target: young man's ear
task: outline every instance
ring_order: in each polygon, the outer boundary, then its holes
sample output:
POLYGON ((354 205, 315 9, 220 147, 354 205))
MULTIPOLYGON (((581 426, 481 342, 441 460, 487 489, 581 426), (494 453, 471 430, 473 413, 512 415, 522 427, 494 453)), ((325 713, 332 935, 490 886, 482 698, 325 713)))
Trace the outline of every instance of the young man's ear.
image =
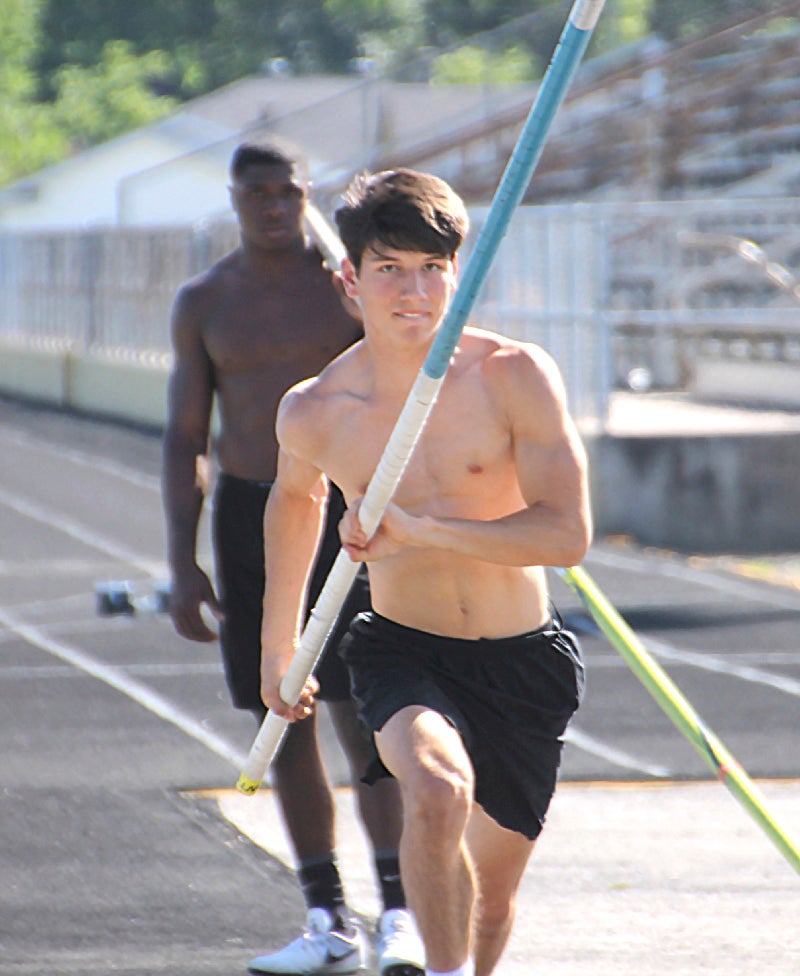
POLYGON ((340 272, 333 272, 332 276, 332 280, 335 290, 339 296, 343 306, 349 315, 363 325, 363 317, 359 299, 350 296, 347 292, 343 276, 340 272))
POLYGON ((341 262, 340 276, 343 283, 346 295, 353 300, 358 300, 359 295, 357 274, 354 266, 350 258, 346 257, 341 262))

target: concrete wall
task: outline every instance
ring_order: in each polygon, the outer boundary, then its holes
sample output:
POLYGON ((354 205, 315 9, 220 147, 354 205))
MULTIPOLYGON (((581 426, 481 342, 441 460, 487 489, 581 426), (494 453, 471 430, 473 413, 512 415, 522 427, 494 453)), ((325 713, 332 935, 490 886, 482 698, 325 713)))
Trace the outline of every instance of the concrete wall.
POLYGON ((169 367, 167 356, 150 357, 80 350, 69 344, 21 344, 0 343, 0 392, 40 403, 159 428, 163 427, 166 414, 166 395, 169 367))
POLYGON ((752 405, 777 407, 795 411, 800 410, 800 362, 760 361, 750 357, 743 361, 717 360, 701 356, 693 364, 693 373, 689 386, 692 393, 702 399, 735 402, 752 405))
POLYGON ((696 553, 745 553, 797 551, 800 547, 800 431, 742 434, 711 434, 615 437, 602 435, 590 444, 593 504, 596 510, 599 534, 627 534, 642 544, 696 553))
POLYGON ((70 353, 70 346, 57 343, 40 344, 28 343, 14 344, 2 343, 0 347, 0 391, 8 395, 29 399, 55 406, 65 406, 69 404, 68 381, 69 370, 67 364, 70 353))
MULTIPOLYGON (((591 461, 592 493, 597 535, 629 535, 641 544, 697 553, 800 551, 800 431, 779 433, 610 436, 606 433, 586 439, 591 461)), ((166 415, 166 393, 169 370, 167 357, 147 358, 86 352, 67 347, 0 344, 0 393, 68 409, 163 429, 166 415)))

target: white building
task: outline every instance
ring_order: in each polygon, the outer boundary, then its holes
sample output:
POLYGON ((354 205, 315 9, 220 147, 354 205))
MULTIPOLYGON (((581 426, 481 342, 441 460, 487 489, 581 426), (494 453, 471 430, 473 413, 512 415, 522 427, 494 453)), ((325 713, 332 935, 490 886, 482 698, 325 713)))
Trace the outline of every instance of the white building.
POLYGON ((251 76, 190 102, 172 116, 89 149, 0 190, 0 230, 61 230, 100 226, 171 225, 190 223, 228 212, 228 162, 236 144, 249 135, 272 135, 290 140, 306 153, 313 182, 336 181, 369 164, 374 157, 388 158, 394 146, 420 144, 449 130, 484 119, 491 110, 531 98, 531 86, 514 86, 493 93, 480 86, 453 87, 346 77, 294 78, 266 75, 251 76))

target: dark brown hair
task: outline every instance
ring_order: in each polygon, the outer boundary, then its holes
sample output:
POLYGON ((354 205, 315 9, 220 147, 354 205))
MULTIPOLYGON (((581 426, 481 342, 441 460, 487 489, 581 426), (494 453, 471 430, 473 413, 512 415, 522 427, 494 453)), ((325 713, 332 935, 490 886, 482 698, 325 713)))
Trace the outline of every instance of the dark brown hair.
POLYGON ((466 208, 462 200, 445 181, 433 175, 408 169, 399 169, 370 174, 361 174, 352 181, 344 197, 344 205, 335 212, 335 219, 342 242, 357 272, 366 248, 375 243, 399 249, 453 257, 464 240, 469 224, 466 208))

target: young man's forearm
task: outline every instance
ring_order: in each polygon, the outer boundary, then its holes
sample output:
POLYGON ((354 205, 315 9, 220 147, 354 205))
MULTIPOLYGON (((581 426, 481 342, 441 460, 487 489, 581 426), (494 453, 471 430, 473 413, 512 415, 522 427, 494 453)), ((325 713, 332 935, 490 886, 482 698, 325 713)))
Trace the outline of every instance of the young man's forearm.
POLYGON ((271 490, 265 511, 264 534, 266 581, 263 610, 262 637, 262 653, 283 656, 291 653, 302 631, 308 582, 321 535, 327 502, 324 492, 297 495, 286 492, 277 481, 271 490))
POLYGON ((165 436, 163 454, 162 494, 166 523, 168 564, 177 569, 196 563, 197 530, 208 486, 208 459, 206 454, 196 446, 180 444, 169 433, 165 436))
POLYGON ((415 519, 409 543, 416 547, 431 547, 502 565, 517 566, 541 565, 546 566, 570 566, 579 563, 584 557, 591 540, 591 521, 588 514, 581 513, 572 515, 556 512, 537 506, 532 507, 497 520, 482 521, 424 516, 415 519))

